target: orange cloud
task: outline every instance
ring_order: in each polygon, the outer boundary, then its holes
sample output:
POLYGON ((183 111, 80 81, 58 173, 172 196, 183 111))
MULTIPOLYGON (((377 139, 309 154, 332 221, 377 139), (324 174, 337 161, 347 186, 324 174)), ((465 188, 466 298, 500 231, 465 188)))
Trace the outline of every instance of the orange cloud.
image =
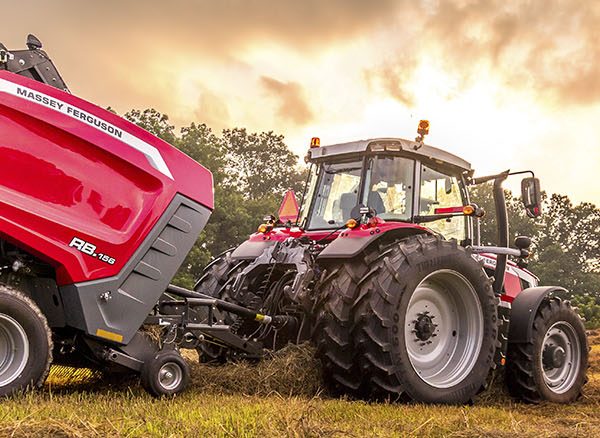
POLYGON ((305 124, 309 122, 313 119, 313 114, 309 106, 305 100, 302 88, 299 83, 291 82, 281 82, 275 79, 264 76, 260 78, 262 86, 273 96, 279 100, 279 106, 278 113, 281 118, 286 119, 296 124, 305 124))

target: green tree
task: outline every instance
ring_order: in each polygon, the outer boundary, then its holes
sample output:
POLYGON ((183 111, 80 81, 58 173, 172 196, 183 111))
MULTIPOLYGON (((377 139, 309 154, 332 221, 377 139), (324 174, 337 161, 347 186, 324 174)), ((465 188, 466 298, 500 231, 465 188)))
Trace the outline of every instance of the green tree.
POLYGON ((222 131, 227 153, 227 174, 229 181, 241 190, 246 198, 255 200, 267 198, 273 195, 280 197, 288 189, 300 190, 303 183, 303 172, 298 172, 298 156, 292 153, 284 142, 284 136, 275 134, 271 131, 259 133, 249 133, 244 129, 237 128, 222 131))
POLYGON ((125 113, 124 118, 136 124, 154 135, 171 144, 175 145, 176 136, 175 135, 174 126, 169 123, 169 119, 167 115, 163 114, 152 108, 143 110, 140 110, 135 109, 125 113))
MULTIPOLYGON (((570 299, 575 297, 584 305, 590 307, 587 311, 590 315, 596 311, 592 308, 595 302, 600 301, 600 211, 593 204, 585 203, 574 205, 567 196, 554 194, 549 199, 544 195, 543 214, 539 218, 533 219, 527 217, 519 199, 507 192, 507 207, 509 219, 509 226, 512 236, 527 235, 533 240, 530 268, 540 279, 540 284, 561 286, 568 290, 570 299)), ((496 220, 493 201, 492 187, 489 183, 472 188, 471 195, 472 200, 485 208, 487 213, 481 222, 481 236, 482 244, 493 244, 497 242, 496 231, 496 220)))
MULTIPOLYGON (((493 195, 493 183, 486 183, 469 188, 471 201, 484 208, 486 214, 480 222, 481 245, 498 245, 497 225, 493 195)), ((514 197, 510 191, 505 190, 506 203, 509 220, 509 230, 511 244, 515 237, 522 235, 533 237, 537 236, 538 230, 541 224, 539 219, 531 219, 526 214, 522 203, 519 198, 514 197)))

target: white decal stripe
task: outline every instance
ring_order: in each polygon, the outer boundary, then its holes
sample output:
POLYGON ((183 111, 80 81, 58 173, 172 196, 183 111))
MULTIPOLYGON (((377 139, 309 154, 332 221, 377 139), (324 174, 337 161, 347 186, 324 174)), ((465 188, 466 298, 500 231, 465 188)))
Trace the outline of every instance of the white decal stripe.
POLYGON ((86 124, 122 142, 144 154, 151 165, 165 175, 172 179, 174 179, 166 163, 158 150, 153 146, 100 118, 69 104, 27 87, 13 83, 4 79, 0 79, 0 92, 4 92, 51 109, 61 113, 86 124))

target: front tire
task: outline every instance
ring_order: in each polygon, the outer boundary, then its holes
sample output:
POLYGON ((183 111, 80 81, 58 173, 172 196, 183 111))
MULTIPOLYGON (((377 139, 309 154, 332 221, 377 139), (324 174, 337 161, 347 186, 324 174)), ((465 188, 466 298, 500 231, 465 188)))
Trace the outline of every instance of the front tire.
POLYGON ((511 395, 524 401, 532 403, 538 403, 545 400, 557 403, 570 403, 579 398, 586 380, 589 349, 584 325, 581 319, 568 301, 564 301, 557 297, 552 297, 544 300, 540 306, 533 323, 532 340, 527 343, 510 344, 507 352, 506 383, 511 395))
POLYGON ((480 265, 455 241, 447 241, 435 236, 418 235, 398 242, 371 264, 369 272, 360 285, 355 340, 361 370, 371 392, 371 397, 397 400, 404 396, 415 401, 431 403, 468 403, 484 387, 493 363, 494 354, 497 346, 497 300, 492 290, 490 281, 480 265))
POLYGON ((52 342, 51 333, 45 317, 37 306, 29 297, 18 291, 3 285, 0 288, 0 396, 11 395, 32 388, 40 387, 47 377, 52 359, 52 342))

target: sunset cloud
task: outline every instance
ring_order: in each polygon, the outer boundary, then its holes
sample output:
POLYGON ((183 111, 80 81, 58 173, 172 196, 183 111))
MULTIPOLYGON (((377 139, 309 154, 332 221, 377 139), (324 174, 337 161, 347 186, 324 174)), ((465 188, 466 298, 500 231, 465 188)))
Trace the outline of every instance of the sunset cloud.
POLYGON ((317 135, 326 143, 376 136, 414 137, 418 118, 428 118, 433 122, 429 142, 465 157, 482 173, 509 168, 534 168, 546 189, 569 194, 576 199, 600 203, 600 186, 595 179, 600 161, 600 133, 597 127, 600 109, 600 2, 581 0, 512 1, 508 0, 425 0, 420 1, 316 0, 295 1, 239 0, 106 1, 93 3, 70 0, 15 2, 0 0, 0 6, 23 20, 4 20, 0 40, 9 48, 23 47, 27 32, 39 36, 73 92, 100 105, 114 107, 120 114, 130 109, 153 107, 169 115, 174 124, 207 123, 213 128, 246 127, 251 130, 274 130, 285 135, 294 152, 303 155, 308 138, 317 135))
POLYGON ((273 96, 279 100, 278 114, 281 118, 292 122, 296 124, 305 124, 313 120, 313 115, 306 101, 302 88, 299 83, 291 82, 281 82, 275 79, 264 76, 261 79, 261 83, 266 90, 273 96))

